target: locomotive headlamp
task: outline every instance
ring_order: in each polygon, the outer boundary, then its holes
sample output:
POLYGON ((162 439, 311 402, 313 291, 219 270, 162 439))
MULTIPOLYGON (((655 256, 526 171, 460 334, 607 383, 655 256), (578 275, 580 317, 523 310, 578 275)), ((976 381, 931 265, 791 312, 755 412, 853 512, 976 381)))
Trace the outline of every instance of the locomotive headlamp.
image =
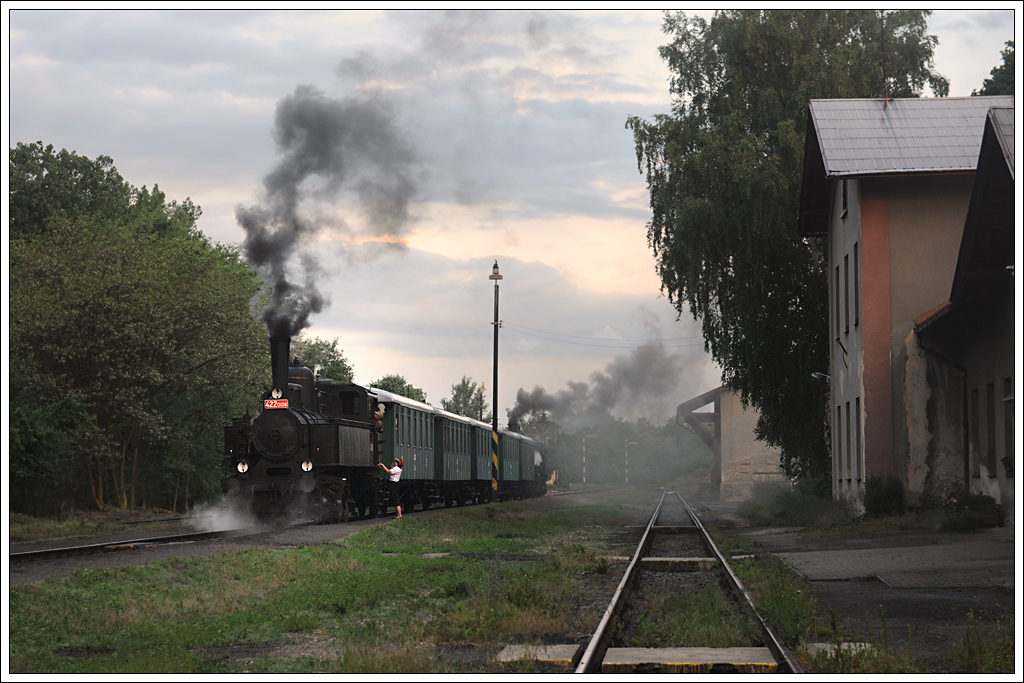
POLYGON ((304 460, 306 461, 303 461, 301 466, 303 471, 307 472, 311 471, 313 467, 313 463, 309 460, 304 460))
POLYGON ((247 461, 242 460, 237 465, 237 469, 239 473, 244 473, 248 470, 249 466, 247 461))
POLYGON ((271 394, 272 398, 277 399, 281 398, 283 394, 282 390, 276 387, 272 390, 271 394))

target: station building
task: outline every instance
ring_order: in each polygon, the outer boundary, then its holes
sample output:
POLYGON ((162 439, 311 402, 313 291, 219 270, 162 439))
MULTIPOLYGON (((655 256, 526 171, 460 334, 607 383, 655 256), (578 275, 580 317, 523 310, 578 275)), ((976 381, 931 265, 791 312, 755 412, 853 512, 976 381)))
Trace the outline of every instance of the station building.
POLYGON ((905 485, 910 504, 928 495, 941 497, 966 482, 971 491, 993 495, 1013 517, 1013 386, 1014 382, 1013 97, 972 97, 968 98, 813 100, 808 118, 799 223, 802 236, 826 236, 829 280, 831 418, 833 495, 859 495, 870 475, 895 476, 905 485))

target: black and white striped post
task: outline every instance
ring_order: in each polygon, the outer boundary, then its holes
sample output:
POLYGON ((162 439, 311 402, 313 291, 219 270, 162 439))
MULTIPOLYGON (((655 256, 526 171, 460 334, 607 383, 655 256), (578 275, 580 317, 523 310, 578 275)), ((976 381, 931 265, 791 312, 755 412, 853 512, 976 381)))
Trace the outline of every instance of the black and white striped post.
POLYGON ((492 501, 498 501, 498 370, 498 333, 500 325, 498 314, 499 306, 499 287, 498 282, 502 279, 496 259, 489 279, 494 281, 494 306, 493 337, 494 350, 493 354, 492 417, 492 440, 491 444, 492 464, 492 501))

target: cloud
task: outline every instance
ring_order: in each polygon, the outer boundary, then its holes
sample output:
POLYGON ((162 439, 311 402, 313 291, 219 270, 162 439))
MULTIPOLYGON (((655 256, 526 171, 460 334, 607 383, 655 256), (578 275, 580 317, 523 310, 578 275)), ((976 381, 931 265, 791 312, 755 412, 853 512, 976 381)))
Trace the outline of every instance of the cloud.
MULTIPOLYGON (((517 389, 541 386, 556 390, 571 381, 594 385, 593 391, 607 395, 610 386, 626 376, 643 377, 643 365, 670 386, 645 394, 638 388, 624 394, 631 400, 613 404, 619 415, 647 414, 664 420, 680 401, 716 386, 721 377, 703 351, 698 331, 691 320, 675 321, 675 313, 666 301, 639 295, 597 293, 574 284, 565 273, 544 264, 501 257, 500 312, 503 323, 499 343, 501 414, 514 404, 517 389), (655 340, 666 357, 643 355, 644 340, 655 340), (594 372, 606 374, 608 380, 595 379, 594 372), (635 359, 632 364, 618 357, 635 359)), ((493 360, 493 282, 489 280, 492 258, 457 259, 410 249, 338 273, 326 286, 333 299, 332 306, 318 317, 317 334, 329 337, 340 336, 342 348, 355 367, 357 381, 368 382, 386 374, 397 373, 427 391, 429 401, 436 404, 464 374, 490 386, 493 360)))

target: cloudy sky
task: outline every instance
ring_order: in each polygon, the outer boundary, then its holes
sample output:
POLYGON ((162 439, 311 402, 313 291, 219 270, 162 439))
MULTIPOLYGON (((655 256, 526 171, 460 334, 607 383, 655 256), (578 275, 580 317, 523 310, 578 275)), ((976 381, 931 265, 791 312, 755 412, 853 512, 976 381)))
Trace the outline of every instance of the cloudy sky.
MULTIPOLYGON (((8 144, 39 141, 90 157, 109 155, 124 178, 136 186, 157 184, 172 199, 190 198, 204 210, 199 227, 215 242, 243 244, 243 224, 291 211, 306 226, 316 226, 286 254, 292 279, 315 271, 315 286, 327 301, 305 334, 339 340, 364 384, 391 372, 403 375, 437 404, 464 375, 491 385, 494 287, 488 277, 495 259, 501 268, 500 416, 513 404, 517 388, 565 391, 618 385, 632 389, 610 399, 619 415, 664 420, 680 402, 720 384, 690 316, 679 319, 660 291, 646 237, 647 198, 625 117, 668 112, 667 70, 659 58, 661 14, 653 11, 539 11, 446 13, 437 11, 38 11, 16 8, 4 17, 9 38, 8 144), (321 159, 322 149, 342 150, 321 159), (296 272, 299 262, 317 267, 296 272)), ((940 39, 935 65, 951 82, 950 96, 968 96, 1000 61, 1000 49, 1014 34, 1014 12, 1002 11, 936 11, 928 26, 940 39)))

